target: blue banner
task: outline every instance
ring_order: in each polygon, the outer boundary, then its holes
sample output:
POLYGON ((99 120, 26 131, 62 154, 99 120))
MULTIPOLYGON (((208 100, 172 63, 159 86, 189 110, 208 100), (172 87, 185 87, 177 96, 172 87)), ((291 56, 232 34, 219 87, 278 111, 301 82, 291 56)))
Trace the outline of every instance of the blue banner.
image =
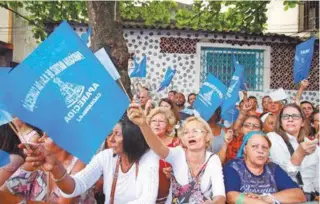
POLYGON ((169 86, 176 72, 176 69, 172 69, 171 67, 168 67, 163 81, 161 83, 159 88, 157 92, 164 90, 165 88, 169 86))
POLYGON ((202 118, 208 121, 222 102, 224 97, 224 95, 227 91, 227 89, 225 85, 219 80, 214 76, 212 74, 208 74, 207 80, 203 83, 199 93, 197 96, 195 101, 193 105, 194 109, 199 113, 202 118))
POLYGON ((134 55, 134 69, 130 75, 130 77, 138 77, 142 78, 146 77, 146 65, 147 61, 146 56, 143 56, 143 58, 140 63, 138 63, 136 58, 134 55))
MULTIPOLYGON (((221 106, 221 110, 222 116, 226 116, 227 117, 225 118, 222 117, 222 119, 227 120, 228 116, 228 111, 233 109, 235 108, 235 104, 240 100, 239 95, 240 87, 242 82, 244 69, 243 66, 236 66, 236 68, 231 80, 231 81, 226 94, 224 98, 224 100, 221 106)), ((231 121, 228 120, 230 123, 231 121)))
POLYGON ((239 114, 239 110, 238 110, 235 105, 234 107, 223 113, 221 113, 221 118, 224 120, 229 122, 230 123, 234 123, 237 119, 239 114))
POLYGON ((294 61, 294 83, 298 83, 303 80, 307 78, 308 78, 311 65, 314 51, 314 47, 315 37, 312 37, 312 38, 296 46, 294 61))
POLYGON ((10 163, 10 157, 8 153, 2 150, 0 150, 0 168, 4 166, 5 166, 10 163))
MULTIPOLYGON (((244 73, 244 65, 240 64, 237 59, 235 55, 233 55, 233 61, 235 69, 235 70, 239 69, 243 69, 243 71, 244 73)), ((244 74, 242 74, 241 78, 240 79, 240 89, 246 91, 247 91, 247 89, 245 85, 244 78, 244 74)))
POLYGON ((82 41, 86 44, 90 41, 89 40, 91 33, 91 28, 89 25, 88 30, 88 31, 83 33, 81 36, 82 41))
POLYGON ((8 91, 5 95, 3 102, 10 113, 18 116, 21 120, 29 123, 42 129, 61 147, 84 162, 88 163, 99 147, 126 110, 129 104, 129 99, 116 83, 96 57, 67 23, 63 21, 50 36, 35 49, 33 53, 26 58, 23 62, 10 72, 9 77, 8 91))
POLYGON ((4 93, 5 93, 7 86, 7 84, 5 83, 7 83, 9 71, 13 68, 9 67, 0 67, 0 101, 1 103, 1 98, 2 98, 4 93))

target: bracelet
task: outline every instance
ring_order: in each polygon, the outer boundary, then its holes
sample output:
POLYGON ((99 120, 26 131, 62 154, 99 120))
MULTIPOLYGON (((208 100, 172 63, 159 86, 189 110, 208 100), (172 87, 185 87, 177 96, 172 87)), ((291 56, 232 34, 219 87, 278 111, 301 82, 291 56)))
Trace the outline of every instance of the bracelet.
POLYGON ((243 204, 244 202, 245 194, 243 193, 241 193, 238 197, 236 201, 236 204, 243 204))
POLYGON ((66 170, 64 174, 61 178, 57 179, 56 180, 53 176, 53 179, 56 183, 61 181, 66 177, 68 173, 67 170, 66 170))

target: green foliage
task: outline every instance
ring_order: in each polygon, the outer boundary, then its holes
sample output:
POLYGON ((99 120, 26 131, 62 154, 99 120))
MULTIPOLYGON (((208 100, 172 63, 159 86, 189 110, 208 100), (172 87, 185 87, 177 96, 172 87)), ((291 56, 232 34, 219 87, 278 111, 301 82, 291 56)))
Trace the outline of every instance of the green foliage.
POLYGON ((285 12, 286 11, 290 8, 295 8, 296 6, 299 2, 300 1, 294 0, 289 0, 291 1, 285 0, 283 2, 285 12))
MULTIPOLYGON (((185 5, 171 1, 148 1, 137 0, 133 1, 119 1, 121 14, 121 18, 126 21, 137 21, 147 25, 160 24, 174 24, 179 27, 187 27, 195 29, 200 29, 224 31, 262 32, 265 28, 265 24, 267 19, 266 14, 268 1, 201 1, 197 0, 191 5, 185 5)), ((55 22, 63 20, 81 22, 88 22, 87 5, 85 1, 60 1, 27 1, 1 2, 0 6, 6 6, 15 10, 22 7, 29 12, 28 19, 29 24, 33 26, 34 38, 43 40, 46 37, 45 24, 49 22, 55 22)), ((291 3, 287 1, 288 7, 292 7, 291 3)))

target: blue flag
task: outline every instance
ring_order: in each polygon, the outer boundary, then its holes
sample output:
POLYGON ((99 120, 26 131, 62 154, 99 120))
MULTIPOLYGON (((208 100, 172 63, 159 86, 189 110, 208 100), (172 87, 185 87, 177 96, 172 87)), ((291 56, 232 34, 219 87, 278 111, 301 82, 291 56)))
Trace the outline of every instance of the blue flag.
POLYGON ((138 63, 135 56, 134 57, 134 69, 130 75, 130 77, 138 77, 142 78, 146 77, 146 56, 144 56, 140 63, 138 63))
POLYGON ((171 67, 168 67, 163 81, 161 83, 159 88, 157 92, 164 90, 165 88, 169 86, 176 72, 176 69, 172 69, 171 67))
POLYGON ((315 37, 312 37, 312 38, 296 46, 294 62, 294 83, 298 83, 303 80, 307 78, 309 75, 309 73, 312 61, 314 51, 314 47, 315 37))
MULTIPOLYGON (((242 82, 243 74, 244 71, 243 66, 236 66, 236 68, 231 80, 231 81, 226 94, 224 98, 224 100, 221 106, 221 112, 223 117, 223 115, 229 118, 231 118, 226 115, 228 115, 228 111, 235 108, 235 104, 241 99, 239 99, 239 95, 240 87, 242 82)), ((222 119, 227 120, 227 119, 222 117, 222 119)))
MULTIPOLYGON (((235 67, 235 71, 237 69, 243 69, 244 71, 244 65, 241 65, 238 61, 235 55, 233 55, 233 62, 235 67)), ((244 74, 243 74, 240 79, 240 89, 246 91, 247 91, 247 89, 244 82, 244 74)))
POLYGON ((10 157, 8 153, 2 150, 0 150, 0 168, 4 166, 5 166, 10 163, 10 157))
POLYGON ((202 118, 208 121, 222 102, 225 94, 227 90, 226 86, 219 80, 214 76, 212 74, 208 74, 208 76, 207 80, 203 83, 199 93, 197 96, 195 101, 193 105, 194 109, 199 113, 202 118))
POLYGON ((89 38, 91 34, 91 28, 89 25, 88 31, 82 34, 81 37, 82 41, 86 44, 89 42, 89 38))
POLYGON ((223 113, 221 113, 221 115, 222 119, 231 123, 234 123, 237 119, 239 114, 239 110, 235 107, 237 106, 235 106, 233 107, 227 111, 223 113))
POLYGON ((99 147, 126 110, 129 104, 129 99, 116 83, 96 57, 67 23, 63 21, 48 38, 37 47, 31 55, 30 55, 9 74, 9 80, 8 89, 3 101, 9 112, 17 116, 22 120, 42 129, 61 147, 84 162, 88 163, 99 147))

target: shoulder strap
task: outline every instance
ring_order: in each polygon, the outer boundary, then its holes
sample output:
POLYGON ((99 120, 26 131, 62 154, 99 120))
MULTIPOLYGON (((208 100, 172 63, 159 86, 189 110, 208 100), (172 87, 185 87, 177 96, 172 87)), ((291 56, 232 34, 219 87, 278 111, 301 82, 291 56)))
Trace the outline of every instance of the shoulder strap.
MULTIPOLYGON (((284 141, 289 151, 291 156, 293 155, 294 151, 294 149, 289 141, 285 141, 284 139, 284 141)), ((300 171, 299 171, 296 176, 297 180, 299 185, 303 185, 302 177, 300 171)))
POLYGON ((211 158, 214 154, 211 154, 203 166, 202 165, 200 172, 199 170, 197 177, 196 175, 196 179, 199 179, 206 168, 207 164, 211 158))
POLYGON ((78 160, 78 158, 77 157, 73 157, 71 162, 69 166, 67 168, 67 173, 70 174, 75 165, 78 160))

